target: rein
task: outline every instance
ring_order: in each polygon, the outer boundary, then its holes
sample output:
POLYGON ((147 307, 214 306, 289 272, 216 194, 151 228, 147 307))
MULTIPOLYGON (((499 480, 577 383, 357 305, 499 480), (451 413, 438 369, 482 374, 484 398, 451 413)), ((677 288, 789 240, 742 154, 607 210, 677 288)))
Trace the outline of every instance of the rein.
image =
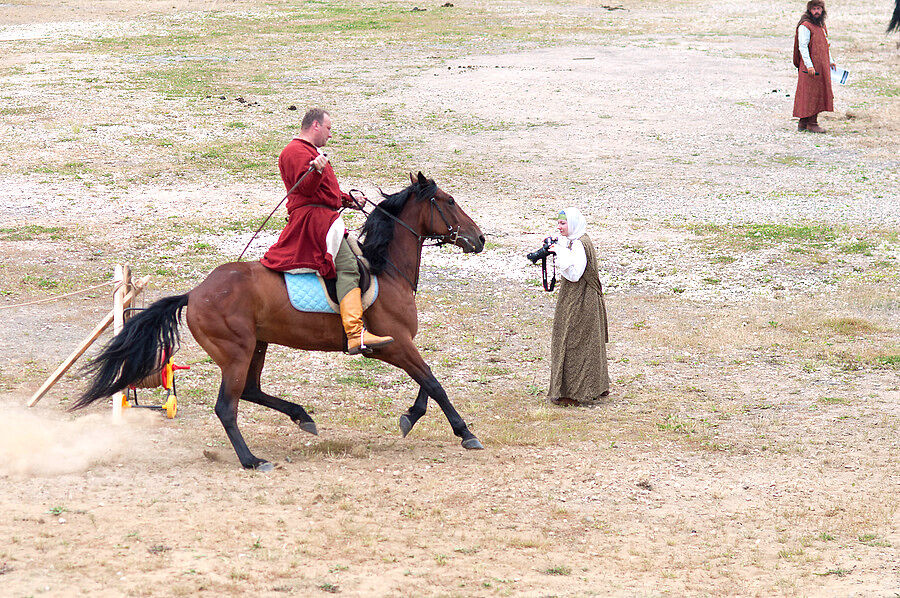
POLYGON ((304 179, 315 169, 311 165, 306 172, 300 177, 283 198, 263 221, 262 223, 253 234, 236 261, 240 262, 250 245, 275 212, 277 211, 284 202, 297 188, 304 179))

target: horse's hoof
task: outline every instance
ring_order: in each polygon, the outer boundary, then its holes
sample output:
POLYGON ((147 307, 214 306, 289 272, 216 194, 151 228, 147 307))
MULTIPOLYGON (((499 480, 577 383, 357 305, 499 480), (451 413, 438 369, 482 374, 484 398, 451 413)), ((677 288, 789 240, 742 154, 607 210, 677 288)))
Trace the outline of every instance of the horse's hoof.
POLYGON ((462 441, 461 446, 468 450, 480 450, 484 449, 482 443, 475 437, 473 437, 462 441))
POLYGON ((405 414, 400 416, 399 423, 400 428, 404 439, 413 428, 413 424, 409 417, 405 414))
POLYGON ((267 461, 261 461, 254 469, 259 472, 270 472, 274 470, 275 466, 271 463, 267 461))
POLYGON ((316 424, 311 421, 309 422, 298 422, 298 427, 303 431, 311 434, 317 436, 318 434, 316 424))

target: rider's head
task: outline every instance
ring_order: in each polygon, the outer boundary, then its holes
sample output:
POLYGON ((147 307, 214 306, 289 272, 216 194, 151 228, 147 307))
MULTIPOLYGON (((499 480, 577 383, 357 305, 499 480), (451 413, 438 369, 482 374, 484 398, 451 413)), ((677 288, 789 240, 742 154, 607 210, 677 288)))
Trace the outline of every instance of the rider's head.
POLYGON ((308 141, 317 147, 323 147, 331 136, 331 119, 329 113, 320 108, 312 108, 306 112, 301 123, 301 136, 308 141))

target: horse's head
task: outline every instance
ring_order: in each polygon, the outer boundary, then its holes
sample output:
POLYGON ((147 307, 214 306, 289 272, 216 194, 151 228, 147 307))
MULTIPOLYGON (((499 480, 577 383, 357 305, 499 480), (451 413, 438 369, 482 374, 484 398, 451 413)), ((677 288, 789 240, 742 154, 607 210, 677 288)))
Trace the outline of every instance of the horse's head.
MULTIPOLYGON (((420 248, 423 240, 430 239, 459 246, 465 253, 478 253, 484 250, 485 239, 480 229, 460 207, 453 197, 440 189, 433 180, 427 178, 419 171, 418 176, 410 174, 412 184, 402 191, 391 194, 382 194, 384 198, 369 215, 361 230, 363 255, 369 260, 371 271, 376 274, 381 273, 388 263, 388 253, 395 236, 395 231, 403 231, 400 236, 410 242, 418 243, 420 248)), ((414 289, 416 283, 410 282, 414 289)))
POLYGON ((417 191, 418 199, 421 203, 417 225, 420 235, 430 237, 462 248, 465 253, 479 253, 484 249, 485 238, 477 224, 466 214, 453 197, 438 187, 433 180, 426 178, 420 171, 417 176, 410 173, 411 184, 417 191))

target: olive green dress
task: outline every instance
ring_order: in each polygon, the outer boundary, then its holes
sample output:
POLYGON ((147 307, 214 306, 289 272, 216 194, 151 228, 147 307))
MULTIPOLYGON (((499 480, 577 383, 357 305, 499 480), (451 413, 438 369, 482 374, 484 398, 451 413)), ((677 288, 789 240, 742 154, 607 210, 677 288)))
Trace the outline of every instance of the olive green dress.
POLYGON ((579 238, 584 246, 587 259, 585 271, 576 283, 561 277, 559 294, 554 317, 551 346, 551 373, 548 397, 554 399, 563 397, 585 402, 597 399, 609 390, 609 380, 606 350, 608 339, 608 330, 605 304, 599 279, 596 252, 587 234, 579 238))

